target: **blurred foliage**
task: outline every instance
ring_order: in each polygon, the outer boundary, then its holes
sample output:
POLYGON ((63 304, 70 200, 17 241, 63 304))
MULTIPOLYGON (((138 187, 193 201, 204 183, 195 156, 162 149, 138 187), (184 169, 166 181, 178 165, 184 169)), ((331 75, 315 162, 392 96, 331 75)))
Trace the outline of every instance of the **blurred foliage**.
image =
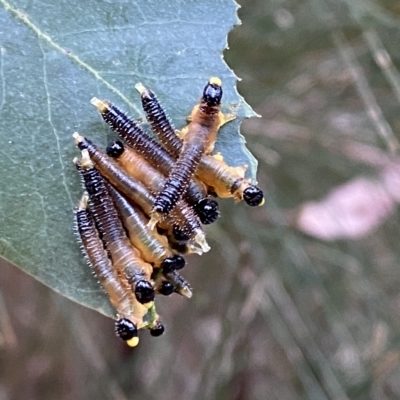
POLYGON ((158 307, 169 329, 162 338, 144 337, 138 349, 130 350, 113 337, 108 320, 61 298, 10 267, 2 267, 0 308, 2 337, 0 398, 37 399, 57 398, 230 399, 381 399, 400 399, 399 360, 400 315, 399 228, 397 210, 400 182, 398 151, 400 89, 400 6, 396 0, 332 0, 286 1, 242 0, 239 15, 244 24, 234 29, 229 37, 230 49, 224 53, 226 61, 242 79, 238 89, 263 118, 246 121, 241 127, 250 148, 260 161, 258 181, 267 194, 267 206, 255 209, 223 202, 222 219, 209 230, 213 250, 200 259, 194 257, 185 274, 194 283, 195 295, 190 301, 176 297, 158 307), (310 209, 319 211, 313 221, 310 209))

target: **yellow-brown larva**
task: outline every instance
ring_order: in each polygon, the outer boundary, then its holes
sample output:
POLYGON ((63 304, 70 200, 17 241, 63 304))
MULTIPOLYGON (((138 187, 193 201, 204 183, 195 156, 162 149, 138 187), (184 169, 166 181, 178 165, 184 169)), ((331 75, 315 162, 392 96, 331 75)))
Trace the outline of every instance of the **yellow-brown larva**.
MULTIPOLYGON (((73 136, 78 147, 82 151, 87 150, 91 158, 103 176, 116 187, 126 196, 140 206, 144 212, 148 215, 150 214, 155 198, 144 185, 127 174, 113 159, 109 157, 88 139, 74 132, 73 136)), ((190 239, 190 235, 185 228, 185 217, 178 209, 170 216, 158 222, 159 226, 167 230, 171 229, 176 235, 178 240, 183 241, 190 239), (182 224, 182 227, 176 225, 175 221, 182 224)))
POLYGON ((99 237, 93 221, 88 209, 87 200, 87 195, 84 195, 79 203, 75 213, 76 225, 83 252, 88 262, 109 298, 111 303, 116 310, 119 318, 116 322, 116 331, 117 335, 131 346, 137 345, 138 341, 138 330, 144 326, 143 317, 147 313, 147 309, 139 303, 133 295, 127 283, 121 280, 112 265, 103 246, 103 244, 99 237))
POLYGON ((145 87, 140 83, 134 86, 139 92, 141 96, 142 107, 146 115, 146 119, 150 124, 154 133, 155 133, 165 148, 174 158, 178 157, 182 147, 182 140, 176 135, 175 129, 166 113, 153 92, 145 87))
POLYGON ((86 150, 88 151, 90 157, 103 176, 126 195, 126 196, 134 201, 143 209, 146 214, 151 211, 152 203, 154 200, 154 196, 139 182, 132 180, 131 177, 122 170, 115 161, 110 158, 88 139, 74 132, 73 136, 76 144, 81 151, 86 150))
POLYGON ((115 189, 109 185, 109 190, 119 214, 124 227, 128 231, 128 235, 131 242, 140 252, 142 257, 145 261, 153 264, 155 268, 160 268, 165 272, 182 269, 185 264, 185 260, 179 255, 174 254, 169 245, 166 237, 162 235, 158 234, 156 230, 152 230, 147 226, 148 220, 142 212, 128 201, 115 189))
POLYGON ((149 280, 152 273, 152 268, 150 264, 146 263, 141 259, 138 251, 132 246, 127 237, 104 181, 102 177, 95 167, 89 156, 87 150, 83 150, 79 171, 89 196, 89 204, 104 245, 111 257, 113 266, 123 278, 127 279, 138 301, 143 304, 149 303, 154 300, 154 289, 149 280))
POLYGON ((249 206, 260 206, 264 204, 264 196, 262 191, 256 186, 251 184, 250 179, 244 179, 245 167, 230 167, 223 161, 209 155, 206 155, 202 157, 197 169, 196 175, 211 188, 220 198, 228 198, 232 197, 238 201, 244 200, 249 206))
MULTIPOLYGON (((107 101, 94 98, 90 102, 96 106, 105 122, 133 149, 144 156, 153 167, 157 168, 163 175, 168 176, 174 164, 175 160, 161 145, 151 138, 129 117, 114 105, 107 101)), ((186 200, 191 204, 204 225, 214 222, 218 216, 218 205, 216 201, 207 197, 207 190, 203 184, 192 179, 189 183, 185 195, 186 200)))
MULTIPOLYGON (((200 160, 195 174, 198 178, 209 186, 219 197, 224 198, 234 197, 236 201, 243 200, 251 206, 255 206, 262 205, 264 201, 262 190, 251 184, 250 180, 244 178, 245 167, 229 167, 223 160, 217 159, 210 155, 203 155, 200 160)), ((142 105, 147 119, 153 130, 170 154, 176 158, 179 157, 183 144, 182 140, 178 137, 172 124, 153 92, 141 85, 140 83, 135 86, 141 95, 142 105)), ((233 118, 229 115, 225 115, 221 120, 220 125, 227 122, 233 118)))
MULTIPOLYGON (((161 190, 165 182, 164 176, 156 169, 149 164, 144 157, 137 153, 129 147, 125 146, 119 141, 114 141, 107 148, 107 154, 116 159, 120 166, 129 173, 129 175, 147 185, 147 186, 152 193, 156 193, 161 190)), ((196 215, 188 204, 184 200, 180 200, 172 210, 172 215, 180 227, 184 230, 183 225, 184 221, 188 235, 194 234, 194 239, 201 247, 204 252, 208 251, 209 247, 205 239, 205 234, 196 215)), ((155 226, 150 220, 150 226, 155 226)))

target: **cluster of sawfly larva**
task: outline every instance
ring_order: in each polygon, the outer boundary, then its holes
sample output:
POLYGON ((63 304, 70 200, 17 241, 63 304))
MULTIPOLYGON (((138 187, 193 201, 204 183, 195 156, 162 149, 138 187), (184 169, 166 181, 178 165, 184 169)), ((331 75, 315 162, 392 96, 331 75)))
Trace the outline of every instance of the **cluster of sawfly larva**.
POLYGON ((236 117, 221 112, 222 89, 220 78, 211 78, 205 87, 200 101, 193 109, 186 127, 177 132, 153 93, 140 84, 136 85, 146 117, 158 139, 154 140, 134 121, 108 101, 92 98, 91 103, 96 106, 103 119, 123 141, 113 141, 104 152, 88 139, 75 132, 73 136, 82 156, 73 160, 84 186, 84 192, 75 212, 77 230, 84 254, 116 311, 116 334, 132 347, 138 344, 138 329, 147 328, 153 336, 159 336, 165 331, 155 310, 154 299, 156 294, 167 296, 175 292, 188 298, 192 295, 191 286, 178 271, 184 267, 185 261, 182 255, 192 253, 201 254, 209 250, 202 225, 213 223, 219 217, 218 204, 212 197, 233 198, 238 201, 243 200, 251 206, 262 205, 264 201, 262 191, 245 178, 245 166, 231 167, 226 164, 220 154, 211 156, 219 127, 236 117))

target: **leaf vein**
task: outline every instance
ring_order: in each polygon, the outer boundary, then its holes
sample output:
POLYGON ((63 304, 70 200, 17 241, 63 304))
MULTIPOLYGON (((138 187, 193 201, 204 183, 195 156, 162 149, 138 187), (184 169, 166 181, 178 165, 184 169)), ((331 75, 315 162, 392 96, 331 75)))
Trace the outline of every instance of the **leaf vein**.
POLYGON ((4 74, 4 68, 3 66, 4 62, 3 58, 5 53, 5 50, 2 46, 0 49, 0 75, 2 83, 2 99, 0 105, 0 113, 3 109, 5 104, 6 90, 6 84, 4 74))
MULTIPOLYGON (((67 193, 70 203, 72 209, 73 207, 73 203, 70 191, 66 182, 65 177, 65 168, 64 163, 62 159, 62 154, 60 144, 60 139, 58 135, 57 130, 53 123, 52 119, 51 110, 51 97, 48 86, 47 80, 46 57, 45 53, 42 47, 40 40, 39 41, 39 46, 42 52, 43 58, 43 73, 44 87, 46 92, 47 102, 47 118, 51 127, 54 136, 56 140, 57 149, 59 158, 59 162, 62 170, 62 183, 67 193)), ((43 210, 45 218, 45 222, 46 224, 47 216, 44 209, 43 210)), ((42 202, 42 206, 44 206, 43 201, 42 202)))
POLYGON ((164 25, 169 26, 172 24, 176 23, 184 25, 214 26, 219 26, 216 22, 198 21, 187 21, 179 19, 173 19, 175 20, 157 21, 147 21, 134 25, 115 26, 110 28, 90 28, 68 32, 58 35, 58 38, 64 38, 66 37, 89 33, 107 33, 111 30, 112 31, 121 31, 136 30, 139 28, 149 26, 162 26, 164 25))
POLYGON ((24 23, 36 33, 39 38, 44 40, 51 46, 57 50, 62 54, 74 61, 81 67, 90 73, 98 80, 102 83, 109 89, 112 91, 137 112, 140 112, 137 106, 133 103, 119 90, 106 80, 90 65, 81 59, 76 55, 69 50, 65 49, 59 44, 52 39, 49 35, 45 33, 37 26, 30 19, 27 14, 14 7, 11 3, 5 0, 0 0, 0 4, 2 4, 5 10, 7 10, 24 23))

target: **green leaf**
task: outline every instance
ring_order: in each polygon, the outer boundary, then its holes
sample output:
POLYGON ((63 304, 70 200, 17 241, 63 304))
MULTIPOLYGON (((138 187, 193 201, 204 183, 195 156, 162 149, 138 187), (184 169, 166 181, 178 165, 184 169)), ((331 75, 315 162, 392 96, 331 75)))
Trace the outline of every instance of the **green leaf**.
POLYGON ((227 45, 227 34, 238 21, 236 14, 237 6, 233 0, 205 0, 200 2, 160 0, 135 3, 127 1, 60 1, 55 4, 51 2, 0 0, 0 132, 2 140, 1 155, 1 189, 0 206, 2 217, 0 232, 0 247, 1 255, 42 282, 71 299, 108 315, 112 313, 111 307, 83 259, 73 233, 73 209, 80 196, 81 186, 71 160, 78 155, 70 135, 77 130, 103 147, 112 136, 89 100, 94 96, 108 99, 138 118, 143 117, 135 84, 141 82, 157 94, 178 128, 185 124, 185 117, 196 102, 209 76, 221 76, 224 86, 224 99, 227 112, 230 105, 236 105, 239 118, 223 128, 217 146, 232 165, 250 164, 250 176, 255 176, 256 162, 246 149, 238 132, 238 127, 243 118, 255 115, 236 90, 236 78, 222 59, 221 53, 227 45))

